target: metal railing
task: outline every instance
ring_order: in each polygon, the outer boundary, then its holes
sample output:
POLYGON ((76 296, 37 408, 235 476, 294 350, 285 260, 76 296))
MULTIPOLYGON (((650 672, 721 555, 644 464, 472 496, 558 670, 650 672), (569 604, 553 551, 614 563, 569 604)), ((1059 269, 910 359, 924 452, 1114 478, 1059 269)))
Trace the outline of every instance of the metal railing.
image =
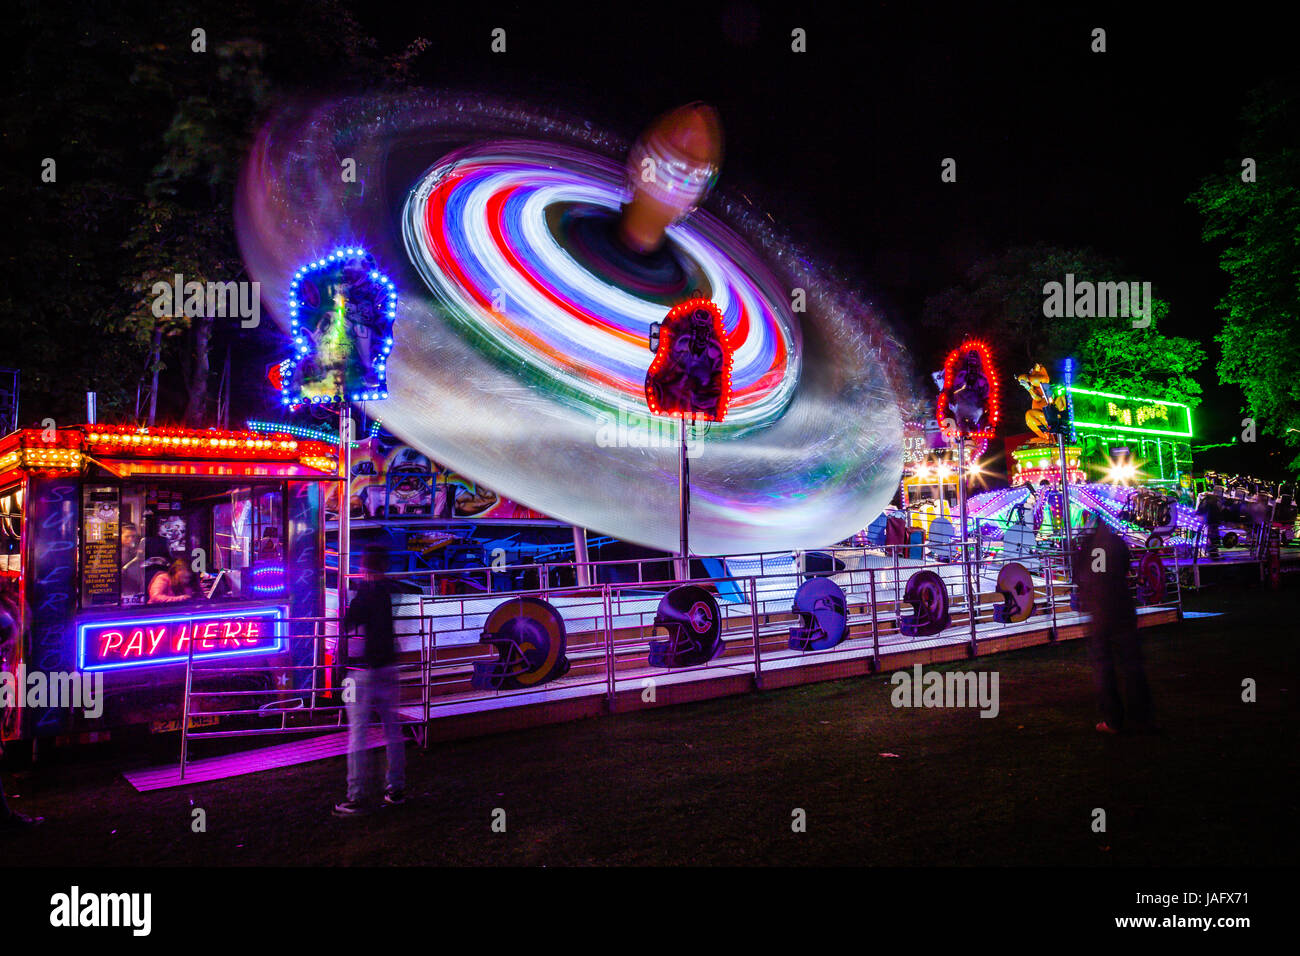
MULTIPOLYGON (((612 711, 621 691, 638 689, 646 678, 676 683, 706 674, 721 676, 751 675, 753 689, 763 687, 765 671, 820 661, 866 659, 870 670, 880 671, 882 655, 924 646, 965 644, 970 657, 978 654, 980 641, 1047 624, 1052 641, 1064 616, 1073 615, 1068 562, 1059 549, 1044 548, 1028 558, 991 554, 980 540, 946 543, 943 556, 910 557, 917 545, 835 547, 817 552, 830 558, 827 570, 808 570, 805 557, 787 552, 718 557, 721 561, 757 563, 757 574, 698 576, 687 582, 644 573, 650 564, 669 565, 661 558, 584 562, 590 569, 636 566, 636 580, 560 586, 543 576, 537 588, 507 592, 438 594, 434 582, 447 571, 397 572, 387 577, 404 580, 429 579, 428 592, 401 596, 394 604, 405 719, 425 729, 438 715, 475 710, 486 702, 527 703, 571 697, 604 697, 612 711), (570 673, 541 685, 511 689, 476 689, 471 685, 475 663, 497 660, 493 651, 479 640, 487 618, 500 602, 525 595, 552 602, 564 617, 570 673), (649 658, 659 600, 672 588, 684 583, 700 585, 718 595, 723 653, 706 663, 669 669, 650 667, 649 658), (799 584, 812 577, 831 577, 844 591, 848 614, 845 639, 832 648, 800 650, 788 647, 789 629, 799 621, 791 606, 799 584), (950 626, 922 638, 903 635, 899 620, 913 610, 903 598, 907 579, 922 569, 937 572, 948 590, 950 626), (997 574, 1011 560, 1030 566, 1035 588, 1035 611, 1025 623, 998 623, 994 614, 997 574)), ((279 660, 194 659, 192 646, 186 665, 181 727, 181 777, 190 758, 191 740, 319 732, 344 727, 344 713, 339 676, 337 617, 328 616, 287 619, 281 623, 289 640, 313 642, 312 663, 295 665, 279 660), (201 715, 228 721, 221 730, 191 729, 191 718, 201 715), (275 685, 295 675, 311 675, 290 689, 275 685)), ((1162 607, 1182 607, 1176 556, 1169 548, 1159 550, 1166 566, 1162 607)), ((1135 565, 1146 550, 1134 549, 1135 565)))

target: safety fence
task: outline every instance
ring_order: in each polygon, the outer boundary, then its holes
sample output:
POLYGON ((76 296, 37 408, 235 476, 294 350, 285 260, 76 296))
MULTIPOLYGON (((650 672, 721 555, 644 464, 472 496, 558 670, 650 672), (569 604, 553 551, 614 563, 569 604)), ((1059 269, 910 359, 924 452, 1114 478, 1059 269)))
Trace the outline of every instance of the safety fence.
MULTIPOLYGON (((951 543, 947 559, 912 557, 911 547, 840 547, 802 554, 758 553, 695 560, 721 572, 680 580, 652 573, 669 565, 663 558, 557 564, 539 573, 539 588, 507 592, 439 593, 439 578, 464 570, 384 574, 411 592, 393 595, 403 717, 425 742, 429 723, 445 715, 574 697, 616 697, 648 680, 680 682, 747 675, 753 688, 763 687, 765 673, 835 659, 865 659, 873 671, 880 670, 882 657, 920 647, 962 646, 974 657, 981 642, 1025 630, 1056 630, 1061 623, 1082 623, 1064 550, 1048 548, 1014 558, 989 553, 978 541, 951 543), (518 599, 545 602, 559 619, 558 655, 565 667, 512 673, 485 629, 501 604, 518 599), (673 635, 671 592, 686 585, 710 594, 702 618, 716 612, 717 653, 665 667, 665 644, 673 635), (794 604, 805 581, 831 580, 843 595, 844 637, 827 647, 792 646, 791 631, 807 621, 794 604), (564 578, 595 583, 550 585, 564 578)), ((338 614, 285 620, 280 625, 300 649, 297 665, 278 659, 190 659, 186 662, 181 728, 181 776, 194 742, 223 738, 310 734, 346 726, 347 638, 340 642, 338 614), (220 721, 216 729, 191 726, 199 716, 220 721)), ((1177 556, 1169 549, 1134 549, 1129 584, 1138 607, 1181 607, 1177 556)))

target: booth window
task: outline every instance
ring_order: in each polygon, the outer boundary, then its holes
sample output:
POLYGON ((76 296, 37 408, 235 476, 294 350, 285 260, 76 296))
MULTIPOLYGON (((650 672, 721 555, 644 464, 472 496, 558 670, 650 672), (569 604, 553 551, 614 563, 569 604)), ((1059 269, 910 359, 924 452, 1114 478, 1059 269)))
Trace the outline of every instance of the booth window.
POLYGON ((24 492, 20 486, 15 486, 0 492, 0 575, 17 576, 21 573, 21 541, 23 517, 22 501, 24 492))
POLYGON ((165 604, 269 598, 282 594, 285 587, 283 490, 281 485, 223 485, 211 482, 141 482, 122 484, 86 485, 83 496, 82 565, 82 606, 165 604))

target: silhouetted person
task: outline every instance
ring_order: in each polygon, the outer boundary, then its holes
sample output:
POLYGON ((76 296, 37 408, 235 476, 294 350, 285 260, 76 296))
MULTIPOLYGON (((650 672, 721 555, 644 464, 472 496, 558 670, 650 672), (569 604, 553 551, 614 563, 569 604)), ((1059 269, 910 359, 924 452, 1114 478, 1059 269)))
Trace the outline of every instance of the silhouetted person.
POLYGON ((398 715, 399 691, 397 656, 392 607, 393 586, 383 576, 389 566, 389 554, 384 548, 372 545, 366 548, 361 561, 364 578, 346 611, 341 642, 359 629, 364 637, 364 651, 348 675, 354 682, 352 699, 348 706, 349 736, 347 799, 334 807, 335 816, 350 816, 368 812, 374 785, 365 739, 371 711, 378 713, 386 739, 387 780, 382 802, 392 805, 404 803, 405 769, 405 747, 398 715))
POLYGON ((1216 560, 1220 558, 1220 528, 1222 512, 1222 505, 1218 495, 1212 492, 1204 495, 1197 510, 1204 518, 1208 535, 1207 551, 1210 558, 1216 560))
POLYGON ((134 523, 126 522, 121 526, 121 549, 120 553, 121 575, 121 589, 124 594, 135 595, 145 591, 144 572, 143 562, 144 558, 141 548, 141 538, 137 527, 134 523))
POLYGON ((258 542, 256 554, 259 561, 277 561, 283 559, 283 550, 278 527, 267 527, 264 532, 263 538, 258 542))
POLYGON ((1102 721, 1096 725, 1099 732, 1116 733, 1124 729, 1149 729, 1151 724, 1151 698, 1140 651, 1135 604, 1127 580, 1131 556, 1127 543, 1103 522, 1098 522, 1093 532, 1081 537, 1073 561, 1074 584, 1079 588, 1080 606, 1091 618, 1087 629, 1089 653, 1102 721))
MULTIPOLYGON (((17 656, 17 646, 21 633, 19 623, 20 615, 17 589, 7 581, 0 584, 0 667, 11 671, 11 665, 17 656)), ((30 817, 12 810, 7 803, 2 777, 0 780, 0 831, 29 828, 43 823, 43 817, 30 817)), ((0 741, 0 755, 4 744, 0 741)))
POLYGON ((147 591, 154 578, 160 574, 166 573, 173 560, 169 546, 165 538, 157 535, 153 535, 142 538, 143 559, 142 563, 144 586, 147 591))

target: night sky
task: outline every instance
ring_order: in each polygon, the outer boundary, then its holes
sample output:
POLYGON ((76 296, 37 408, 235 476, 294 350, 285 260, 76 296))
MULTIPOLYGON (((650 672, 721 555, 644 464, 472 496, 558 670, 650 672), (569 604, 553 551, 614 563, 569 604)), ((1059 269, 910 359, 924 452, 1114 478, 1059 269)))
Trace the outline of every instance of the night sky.
MULTIPOLYGON (((1173 306, 1160 331, 1200 339, 1211 355, 1197 375, 1206 393, 1196 416, 1198 442, 1226 441, 1239 430, 1241 395, 1217 384, 1217 302, 1227 287, 1216 249, 1201 242, 1199 216, 1185 200, 1203 177, 1239 168, 1240 117, 1248 92, 1268 79, 1295 73, 1292 33, 1252 9, 1178 18, 1123 6, 1091 5, 1081 13, 1042 8, 1013 12, 910 4, 608 3, 584 8, 541 3, 413 4, 369 0, 346 5, 387 57, 423 36, 431 46, 413 61, 411 81, 433 88, 494 93, 555 108, 632 139, 648 121, 671 107, 702 98, 719 109, 727 140, 719 190, 746 195, 795 241, 860 285, 910 347, 921 372, 934 369, 959 337, 918 336, 915 327, 926 299, 956 284, 973 261, 1017 245, 1083 246, 1122 262, 1173 306), (957 159, 957 183, 940 182, 942 158, 957 159), (1107 30, 1107 53, 1089 51, 1094 27, 1107 30), (491 30, 507 30, 507 53, 491 52, 491 30), (791 29, 807 31, 807 53, 791 52, 791 29)), ((354 86, 318 84, 331 71, 293 43, 298 15, 292 5, 269 4, 264 12, 281 38, 265 68, 281 88, 322 95, 362 92, 354 86)), ((237 395, 260 394, 278 342, 248 343, 237 395)), ((1281 446, 1262 439, 1257 446, 1229 450, 1237 465, 1280 476, 1290 453, 1265 457, 1281 446)), ((80 34, 73 18, 63 48, 44 51, 42 63, 106 50, 80 34)), ((158 125, 124 122, 124 137, 158 125)), ((1015 394, 1007 421, 1018 421, 1023 395, 1015 394)), ((175 104, 159 103, 159 117, 169 116, 175 104)), ((301 29, 325 30, 319 17, 301 29)), ((68 149, 73 177, 79 158, 68 149)), ((1197 464, 1228 467, 1210 457, 1197 464)), ((177 40, 160 25, 160 39, 177 40)))
POLYGON ((1185 199, 1202 177, 1239 163, 1240 115, 1249 89, 1294 67, 1290 34, 1254 15, 1178 18, 1121 7, 1090 6, 1084 14, 1041 9, 1016 14, 937 10, 929 5, 755 4, 741 1, 721 4, 619 5, 600 13, 565 13, 544 5, 492 5, 490 11, 393 15, 369 3, 356 8, 363 24, 396 50, 415 34, 433 41, 415 69, 422 83, 536 97, 632 137, 647 120, 673 105, 700 98, 719 108, 728 147, 719 187, 748 194, 798 241, 857 277, 915 351, 921 369, 936 368, 952 342, 921 342, 909 334, 926 298, 954 284, 974 259, 1016 245, 1044 241, 1066 246, 1087 246, 1122 261, 1174 306, 1163 332, 1202 339, 1211 357, 1198 375, 1207 392, 1197 416, 1198 441, 1224 441, 1238 428, 1240 394, 1217 386, 1216 303, 1227 286, 1214 249, 1201 241, 1199 217, 1185 199), (488 36, 497 25, 507 30, 508 54, 490 54, 488 36), (947 155, 958 159, 958 182, 941 183, 938 163, 947 155), (790 53, 790 30, 806 29, 808 53, 790 53), (1107 53, 1090 53, 1091 29, 1107 30, 1107 53))

